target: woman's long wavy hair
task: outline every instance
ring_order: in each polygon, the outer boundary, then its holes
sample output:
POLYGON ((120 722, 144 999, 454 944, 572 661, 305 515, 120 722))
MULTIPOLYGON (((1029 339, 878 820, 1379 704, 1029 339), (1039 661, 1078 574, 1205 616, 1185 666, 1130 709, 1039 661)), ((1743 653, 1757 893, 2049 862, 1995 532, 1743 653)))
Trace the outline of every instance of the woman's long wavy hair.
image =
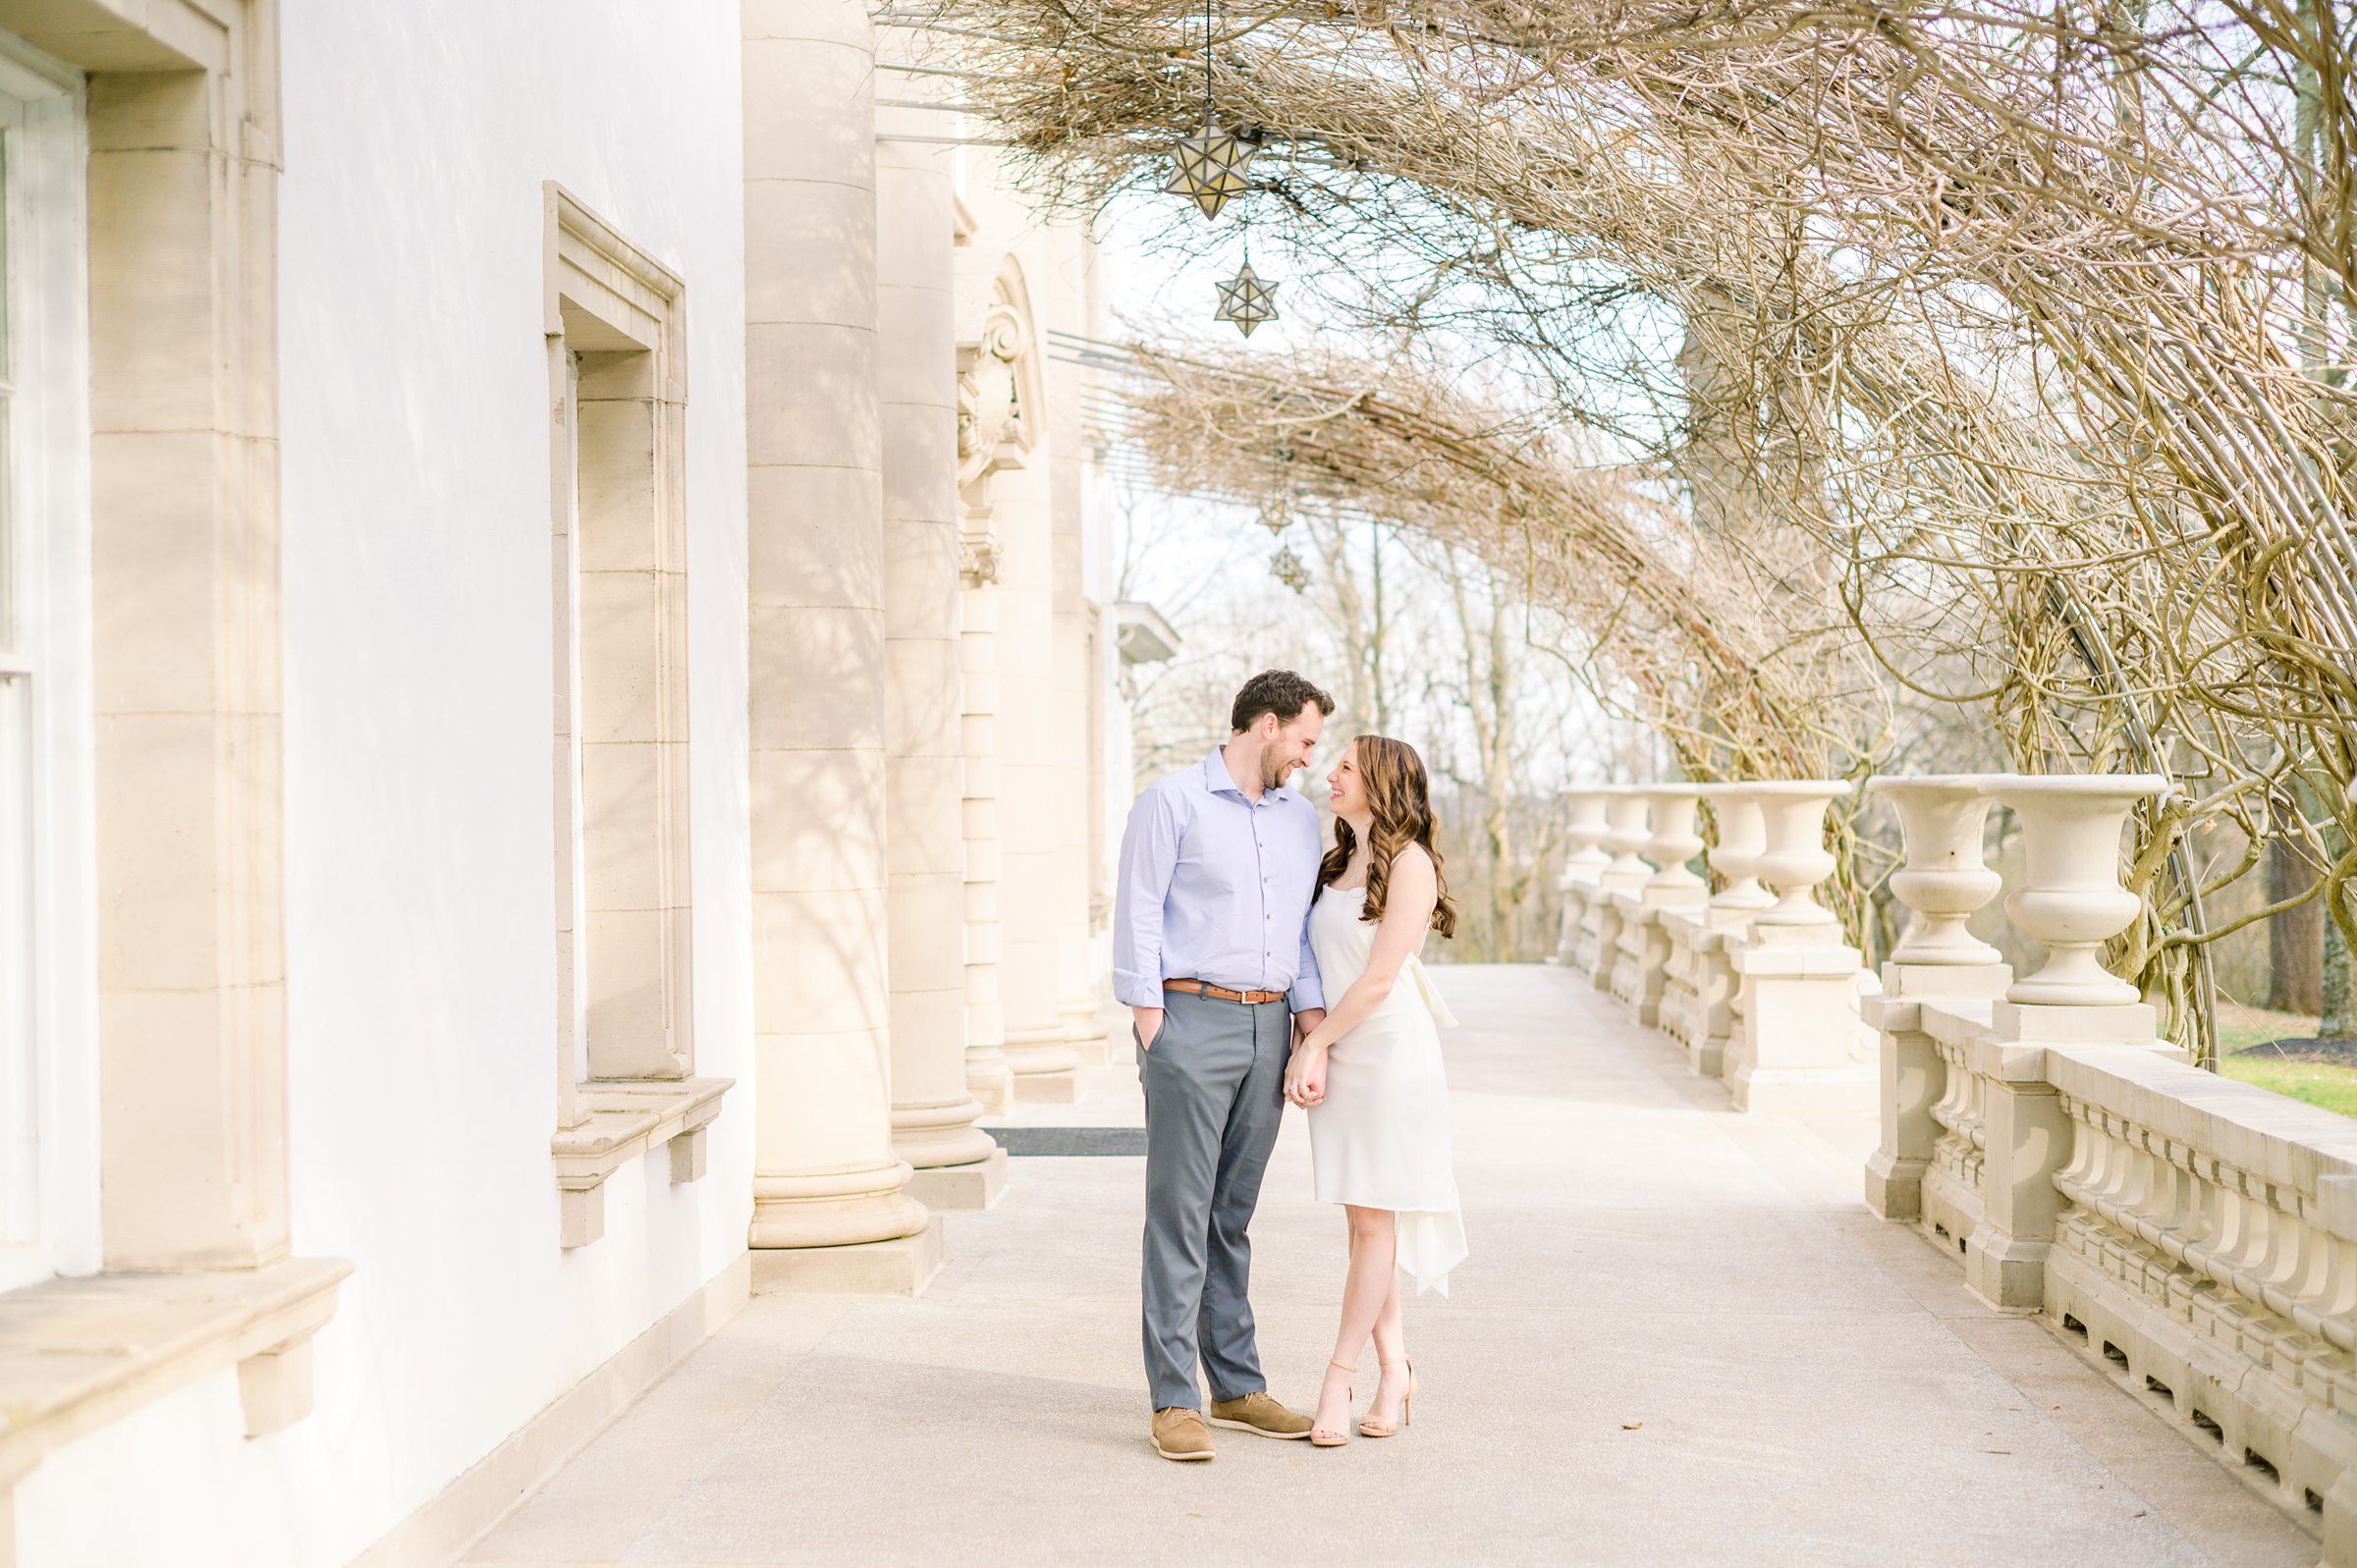
MULTIPOLYGON (((1445 938, 1453 937, 1457 914, 1448 893, 1442 856, 1433 841, 1434 825, 1426 771, 1416 750, 1405 742, 1375 734, 1359 734, 1352 739, 1357 769, 1371 808, 1370 845, 1362 919, 1379 923, 1385 910, 1390 866, 1398 853, 1409 843, 1419 844, 1433 860, 1438 895, 1430 926, 1445 938)), ((1321 892, 1341 876, 1355 853, 1356 835, 1349 823, 1337 818, 1337 842, 1321 859, 1316 890, 1321 892)))

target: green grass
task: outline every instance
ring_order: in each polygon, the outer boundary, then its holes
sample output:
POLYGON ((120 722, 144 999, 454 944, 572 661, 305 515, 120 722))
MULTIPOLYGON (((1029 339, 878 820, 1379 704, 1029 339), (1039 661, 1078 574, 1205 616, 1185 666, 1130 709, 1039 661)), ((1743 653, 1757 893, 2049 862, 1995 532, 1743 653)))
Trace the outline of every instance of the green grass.
POLYGON ((2357 1116, 2357 1067, 2273 1060, 2263 1056, 2238 1057, 2221 1055, 2220 1066, 2224 1076, 2305 1102, 2339 1114, 2357 1116))
POLYGON ((2270 1010, 2241 1003, 2229 998, 2221 998, 2219 1008, 2218 1028, 2220 1051, 2224 1053, 2276 1040, 2311 1037, 2316 1033, 2318 1020, 2313 1017, 2270 1010))
POLYGON ((2287 1023, 2275 1014, 2258 1014, 2245 1021, 2236 1021, 2229 1015, 2220 1018, 2219 1030, 2219 1049, 2222 1054, 2283 1038, 2291 1038, 2313 1034, 2314 1022, 2309 1020, 2304 1027, 2295 1021, 2287 1023))

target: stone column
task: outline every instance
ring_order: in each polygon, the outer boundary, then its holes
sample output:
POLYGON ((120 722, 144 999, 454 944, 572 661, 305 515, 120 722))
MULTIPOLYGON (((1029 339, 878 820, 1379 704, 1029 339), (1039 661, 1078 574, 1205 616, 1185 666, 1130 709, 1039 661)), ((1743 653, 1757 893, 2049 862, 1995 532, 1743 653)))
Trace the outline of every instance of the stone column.
POLYGON ((1057 793, 1064 806, 1056 813, 1056 1002, 1067 1043, 1078 1062, 1101 1063, 1107 1059, 1107 1028, 1100 1015, 1105 995, 1094 970, 1089 855, 1092 843, 1095 760, 1091 748, 1091 687, 1097 676, 1090 653, 1092 609, 1086 598, 1083 568, 1084 487, 1081 482, 1083 432, 1078 421, 1084 371, 1078 366, 1059 361, 1048 364, 1053 428, 1050 468, 1053 634, 1052 697, 1059 777, 1057 793))
POLYGON ((966 1084, 987 1113, 1004 1114, 1013 1108, 1012 1074, 1003 1049, 1005 1026, 1000 978, 1001 947, 998 714, 996 545, 985 518, 978 529, 970 516, 961 544, 961 635, 963 794, 961 827, 964 856, 963 909, 963 990, 966 1025, 966 1084))
POLYGON ((1001 975, 1003 821, 1000 759, 1000 543, 994 506, 1000 472, 1024 466, 1033 439, 1029 414, 1035 378, 1030 325, 1018 292, 1002 272, 978 320, 959 324, 957 433, 961 534, 959 542, 963 882, 963 985, 966 1020, 966 1083, 988 1113, 1004 1114, 1014 1108, 1013 1077, 1004 1049, 1005 1021, 1001 975))
POLYGON ((1867 788, 1891 801, 1900 818, 1906 860, 1891 880, 1893 894, 1915 915, 1910 928, 1882 968, 1883 994, 1861 1001, 1861 1016, 1879 1035, 1881 1136, 1864 1177, 1868 1205, 1886 1219, 1921 1219, 1943 1130, 1936 1108, 1946 1098, 1948 1069, 1939 1042, 1921 1028, 1923 1000, 1991 1000, 2002 995, 2012 976, 1995 949, 1971 937, 1964 921, 1998 892, 2001 879, 1982 862, 1982 842, 1990 802, 1980 776, 1872 779, 1867 788))
MULTIPOLYGON (((937 135, 941 114, 904 108, 879 111, 876 173, 878 332, 885 585, 887 816, 893 1149, 916 1170, 907 1190, 936 1207, 985 1208, 1004 1186, 1007 1156, 974 1122, 982 1111, 966 1084, 962 798, 956 337, 952 268, 956 219, 947 149, 935 142, 894 137, 937 135)), ((916 94, 928 79, 912 79, 902 90, 916 94)))
POLYGON ((1036 452, 1027 467, 1000 472, 993 480, 993 514, 1001 544, 998 651, 1000 655, 1002 1000, 1006 1025, 1004 1047, 1017 1100, 1068 1104, 1077 1098, 1076 1060, 1059 1005, 1058 928, 1064 914, 1058 856, 1065 840, 1063 820, 1079 814, 1079 804, 1064 797, 1070 778, 1054 739, 1053 519, 1043 454, 1036 452))
POLYGON ((877 324, 873 41, 864 9, 853 0, 807 0, 792 7, 745 6, 741 12, 745 179, 752 949, 757 1101, 752 1248, 755 1288, 914 1292, 940 1262, 940 1223, 904 1189, 911 1170, 891 1146, 886 816, 886 667, 877 324))

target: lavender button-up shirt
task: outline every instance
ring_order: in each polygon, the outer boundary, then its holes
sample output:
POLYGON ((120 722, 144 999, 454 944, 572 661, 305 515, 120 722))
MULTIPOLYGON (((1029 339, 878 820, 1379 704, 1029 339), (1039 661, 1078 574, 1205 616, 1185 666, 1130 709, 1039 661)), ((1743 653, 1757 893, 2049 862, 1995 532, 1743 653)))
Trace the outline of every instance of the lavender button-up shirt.
POLYGON ((1131 809, 1123 839, 1113 934, 1114 990, 1121 1002, 1160 1008, 1165 979, 1194 978, 1233 990, 1287 991, 1291 1011, 1323 1008, 1326 1004, 1306 927, 1323 842, 1316 808, 1290 787, 1265 790, 1256 804, 1234 784, 1219 749, 1202 763, 1165 777, 1149 787, 1131 809))

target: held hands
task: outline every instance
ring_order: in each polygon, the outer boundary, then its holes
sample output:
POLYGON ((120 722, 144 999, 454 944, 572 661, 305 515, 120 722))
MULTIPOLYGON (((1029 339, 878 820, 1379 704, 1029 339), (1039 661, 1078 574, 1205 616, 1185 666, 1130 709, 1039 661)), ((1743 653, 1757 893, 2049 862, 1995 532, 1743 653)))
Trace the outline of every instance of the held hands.
POLYGON ((1319 1036, 1328 1015, 1325 1008, 1308 1008, 1292 1014, 1293 1043, 1284 1083, 1284 1093, 1288 1102, 1305 1109, 1322 1102, 1325 1097, 1328 1042, 1319 1036))
POLYGON ((1284 1084, 1285 1097, 1291 1104, 1305 1109, 1322 1102, 1325 1097, 1327 1072, 1327 1052, 1324 1044, 1311 1044, 1305 1039, 1296 1045, 1289 1057, 1284 1084))

